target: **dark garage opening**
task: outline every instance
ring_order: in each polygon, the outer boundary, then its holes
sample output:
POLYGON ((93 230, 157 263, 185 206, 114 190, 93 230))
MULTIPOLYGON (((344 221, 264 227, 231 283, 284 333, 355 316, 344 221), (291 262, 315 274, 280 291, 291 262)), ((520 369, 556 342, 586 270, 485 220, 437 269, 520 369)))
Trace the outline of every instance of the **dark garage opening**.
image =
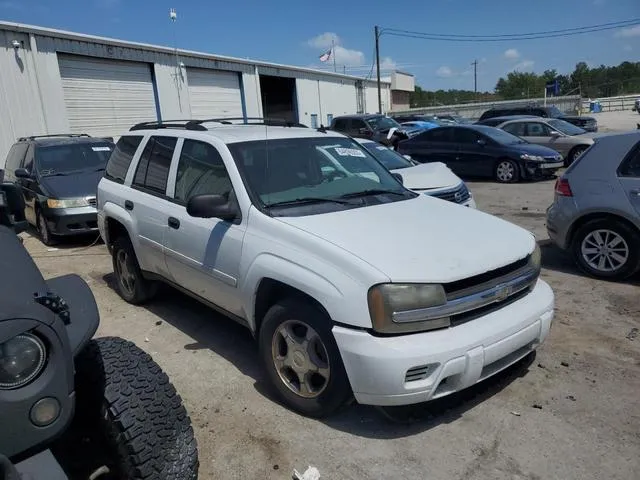
POLYGON ((287 121, 298 122, 295 81, 295 78, 289 78, 263 75, 259 75, 260 81, 261 97, 263 109, 263 114, 265 118, 283 119, 287 121))

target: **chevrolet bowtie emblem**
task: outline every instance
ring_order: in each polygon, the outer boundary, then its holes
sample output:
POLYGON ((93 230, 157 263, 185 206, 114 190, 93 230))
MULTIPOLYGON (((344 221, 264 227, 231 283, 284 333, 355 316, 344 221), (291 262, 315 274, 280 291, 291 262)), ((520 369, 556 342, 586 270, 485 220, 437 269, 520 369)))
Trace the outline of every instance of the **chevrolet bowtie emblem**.
POLYGON ((512 290, 511 286, 502 284, 504 285, 498 285, 496 288, 495 295, 494 297, 496 302, 500 302, 506 300, 510 295, 512 291, 512 290))

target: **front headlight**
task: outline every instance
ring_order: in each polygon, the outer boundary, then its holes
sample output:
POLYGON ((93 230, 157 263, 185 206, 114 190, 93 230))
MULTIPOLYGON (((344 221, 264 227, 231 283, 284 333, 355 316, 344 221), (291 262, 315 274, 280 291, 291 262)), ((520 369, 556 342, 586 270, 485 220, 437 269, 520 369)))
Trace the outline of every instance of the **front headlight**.
POLYGON ((520 158, 524 160, 535 161, 545 161, 544 157, 540 156, 532 155, 525 153, 520 155, 520 158))
POLYGON ((542 258, 540 246, 536 243, 536 244, 535 248, 530 257, 530 263, 536 270, 540 270, 541 268, 541 260, 542 258))
POLYGON ((446 294, 442 285, 432 284, 380 284, 371 288, 368 293, 368 304, 373 327, 376 332, 389 334, 425 331, 449 326, 451 321, 448 317, 426 320, 420 318, 419 310, 422 309, 446 304, 446 294))
POLYGON ((89 201, 85 198, 70 198, 66 199, 47 199, 47 206, 52 209, 71 208, 89 206, 89 201))
POLYGON ((18 388, 27 384, 37 377, 44 367, 46 359, 46 350, 42 341, 34 335, 29 333, 25 333, 16 336, 5 342, 0 345, 0 390, 6 390, 18 388))

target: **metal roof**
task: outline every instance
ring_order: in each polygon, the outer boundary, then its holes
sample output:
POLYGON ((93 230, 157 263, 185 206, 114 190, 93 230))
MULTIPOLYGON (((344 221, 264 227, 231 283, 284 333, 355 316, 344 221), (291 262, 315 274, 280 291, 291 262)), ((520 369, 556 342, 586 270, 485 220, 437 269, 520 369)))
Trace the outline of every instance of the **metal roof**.
MULTIPOLYGON (((62 38, 79 41, 86 41, 127 48, 134 48, 175 55, 176 49, 170 47, 149 44, 122 40, 49 28, 5 21, 0 21, 0 30, 14 31, 21 33, 28 33, 43 36, 62 38)), ((250 59, 244 59, 233 57, 188 50, 177 49, 179 55, 222 61, 233 62, 246 65, 269 67, 301 72, 310 73, 354 80, 362 80, 375 83, 375 80, 334 72, 330 72, 309 68, 293 66, 250 59)), ((390 85, 390 81, 381 81, 381 84, 390 85)))

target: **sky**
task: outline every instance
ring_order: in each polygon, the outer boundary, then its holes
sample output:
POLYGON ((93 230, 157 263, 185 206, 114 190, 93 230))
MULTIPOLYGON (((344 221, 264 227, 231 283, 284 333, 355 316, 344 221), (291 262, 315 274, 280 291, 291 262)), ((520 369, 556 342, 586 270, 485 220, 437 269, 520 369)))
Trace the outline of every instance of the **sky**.
MULTIPOLYGON (((323 64, 318 59, 334 43, 337 70, 365 77, 371 72, 374 55, 374 26, 440 34, 491 35, 535 32, 570 28, 640 18, 640 0, 436 0, 428 2, 397 2, 370 0, 364 3, 332 0, 317 2, 285 0, 172 0, 0 0, 0 20, 41 26, 210 53, 301 66, 333 70, 333 60, 323 64), (169 15, 169 8, 176 8, 178 20, 172 25, 169 15)), ((492 91, 498 79, 512 70, 540 72, 553 68, 562 73, 570 73, 578 61, 585 61, 589 66, 616 65, 625 60, 640 61, 640 25, 625 29, 592 33, 570 37, 519 41, 510 40, 488 43, 453 43, 382 35, 380 39, 381 66, 384 74, 394 68, 414 74, 418 85, 426 89, 473 89, 473 61, 477 59, 478 91, 492 91)))

